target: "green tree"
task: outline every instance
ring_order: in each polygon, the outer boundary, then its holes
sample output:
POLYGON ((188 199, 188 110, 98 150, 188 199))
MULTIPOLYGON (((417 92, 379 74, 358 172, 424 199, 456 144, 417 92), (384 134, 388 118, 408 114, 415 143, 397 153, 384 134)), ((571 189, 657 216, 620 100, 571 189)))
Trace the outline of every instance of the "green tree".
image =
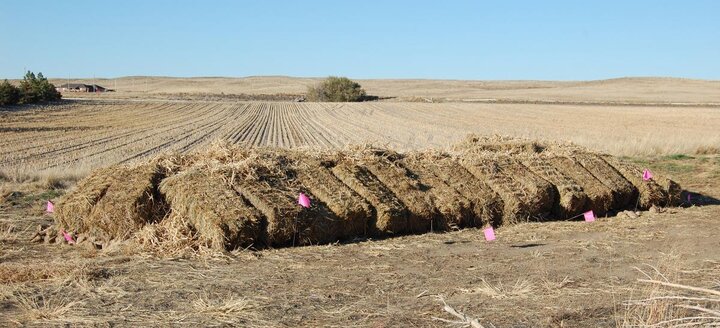
POLYGON ((309 101, 330 102, 356 102, 366 100, 367 95, 364 89, 362 89, 361 85, 345 77, 337 77, 331 76, 326 79, 317 86, 308 87, 307 97, 309 101))
POLYGON ((39 72, 37 76, 29 70, 24 77, 20 84, 20 103, 25 104, 58 100, 61 98, 61 94, 57 92, 54 85, 52 84, 39 72))
POLYGON ((61 99, 61 94, 57 91, 55 86, 48 81, 40 71, 37 76, 37 83, 36 87, 41 99, 44 101, 53 101, 61 99))
POLYGON ((37 83, 37 79, 34 73, 30 71, 27 71, 23 79, 20 83, 20 90, 21 96, 20 103, 24 104, 37 103, 40 99, 35 86, 37 83))
POLYGON ((11 84, 5 79, 4 82, 0 84, 0 106, 7 105, 13 105, 18 103, 20 99, 20 90, 15 86, 11 84))

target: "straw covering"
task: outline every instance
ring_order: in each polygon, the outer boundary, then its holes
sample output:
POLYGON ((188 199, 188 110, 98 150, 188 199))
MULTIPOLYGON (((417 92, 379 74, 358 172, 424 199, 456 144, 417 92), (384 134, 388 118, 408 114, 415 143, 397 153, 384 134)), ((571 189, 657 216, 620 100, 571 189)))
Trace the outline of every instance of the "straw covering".
POLYGON ((403 153, 367 146, 335 151, 264 149, 217 143, 204 152, 180 155, 163 155, 149 162, 134 166, 117 166, 98 170, 83 180, 56 204, 56 227, 102 248, 114 241, 131 240, 142 246, 167 250, 173 245, 224 250, 318 244, 348 239, 500 225, 528 221, 564 220, 589 210, 601 216, 629 209, 679 205, 681 187, 663 176, 644 182, 640 168, 607 155, 597 154, 575 146, 502 138, 483 138, 471 136, 448 151, 428 151, 403 153), (312 199, 309 209, 297 204, 300 192, 312 199))

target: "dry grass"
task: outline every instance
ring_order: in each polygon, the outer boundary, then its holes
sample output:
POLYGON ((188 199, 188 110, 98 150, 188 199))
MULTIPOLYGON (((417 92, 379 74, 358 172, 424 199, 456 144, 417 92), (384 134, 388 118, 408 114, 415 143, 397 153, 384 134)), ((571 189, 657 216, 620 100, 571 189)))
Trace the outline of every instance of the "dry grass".
POLYGON ((23 184, 34 184, 49 189, 66 189, 88 174, 90 170, 86 168, 75 167, 59 169, 53 169, 40 171, 24 166, 13 166, 0 169, 0 183, 23 184))
POLYGON ((71 322, 75 320, 68 316, 85 304, 81 301, 73 300, 75 296, 69 295, 27 295, 22 293, 18 293, 13 297, 21 312, 21 318, 24 320, 46 322, 71 322))
POLYGON ((677 271, 670 270, 674 275, 668 276, 653 266, 648 270, 638 270, 645 278, 638 279, 637 288, 631 299, 623 304, 624 309, 619 326, 628 327, 720 327, 720 285, 702 287, 673 282, 678 276, 677 271))
POLYGON ((59 259, 45 263, 34 263, 30 264, 22 263, 4 263, 0 264, 0 283, 9 284, 55 280, 63 281, 70 280, 86 280, 91 279, 103 271, 99 268, 83 264, 81 260, 75 261, 65 261, 59 259))
POLYGON ((483 278, 477 287, 469 289, 460 289, 460 292, 472 294, 479 294, 496 299, 527 297, 535 292, 537 287, 531 281, 524 279, 519 279, 510 285, 504 284, 499 281, 493 284, 488 282, 483 278))
MULTIPOLYGON (((452 326, 457 327, 482 328, 486 327, 482 325, 478 319, 470 317, 447 304, 443 297, 439 296, 438 298, 443 304, 443 310, 456 318, 450 320, 442 318, 437 317, 433 317, 434 320, 440 321, 452 326)), ((490 326, 494 328, 494 325, 490 326)))
POLYGON ((711 155, 720 154, 720 147, 716 146, 712 146, 708 145, 709 146, 700 146, 696 149, 694 153, 700 155, 711 155))
POLYGON ((261 309, 258 303, 243 297, 234 296, 218 297, 211 297, 206 294, 204 295, 198 295, 196 299, 192 302, 192 308, 194 313, 211 318, 216 321, 226 324, 241 324, 246 327, 257 326, 263 326, 268 324, 262 317, 261 313, 258 313, 261 309))
POLYGON ((129 294, 120 287, 118 281, 111 278, 113 271, 100 264, 91 262, 86 259, 78 258, 67 259, 60 258, 39 263, 6 263, 0 264, 0 301, 6 309, 12 312, 11 318, 1 318, 20 325, 40 325, 44 326, 67 325, 89 325, 97 323, 97 310, 91 309, 94 304, 102 303, 108 300, 117 300, 129 294))
POLYGON ((0 223, 0 244, 3 244, 17 241, 19 236, 18 229, 16 225, 7 223, 0 223))

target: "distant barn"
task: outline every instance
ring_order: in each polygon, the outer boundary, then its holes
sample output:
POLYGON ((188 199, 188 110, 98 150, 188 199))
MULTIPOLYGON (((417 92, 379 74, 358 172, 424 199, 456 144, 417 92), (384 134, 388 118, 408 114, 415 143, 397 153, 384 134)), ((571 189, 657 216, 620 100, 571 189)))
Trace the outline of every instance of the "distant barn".
POLYGON ((105 88, 101 86, 95 84, 87 85, 89 84, 71 83, 65 83, 55 88, 59 92, 110 92, 115 90, 105 88))

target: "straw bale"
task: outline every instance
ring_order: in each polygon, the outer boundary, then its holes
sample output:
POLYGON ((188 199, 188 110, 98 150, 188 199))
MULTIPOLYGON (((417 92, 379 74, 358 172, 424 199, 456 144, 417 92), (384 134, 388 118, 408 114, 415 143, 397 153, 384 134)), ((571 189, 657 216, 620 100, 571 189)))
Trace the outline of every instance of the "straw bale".
POLYGON ((612 191, 613 197, 613 201, 612 208, 616 210, 624 209, 635 205, 638 195, 638 189, 621 174, 598 155, 586 151, 584 152, 574 152, 568 156, 579 163, 597 179, 612 191))
POLYGON ((320 244, 363 236, 379 236, 466 227, 495 226, 523 221, 571 217, 591 208, 599 216, 610 210, 678 205, 682 190, 677 183, 660 175, 646 183, 639 168, 606 155, 601 156, 576 146, 499 137, 473 137, 455 146, 453 153, 425 151, 402 154, 386 149, 362 146, 341 151, 289 150, 245 147, 217 142, 206 151, 188 154, 165 154, 138 166, 116 166, 95 171, 57 202, 55 218, 57 228, 100 244, 111 245, 132 237, 141 247, 170 254, 209 249, 224 251, 238 248, 320 244), (304 208, 296 202, 301 191, 311 197, 311 208, 304 208))
POLYGON ((657 179, 652 179, 648 181, 644 181, 642 177, 643 173, 641 169, 634 165, 619 160, 611 156, 607 155, 602 157, 606 162, 616 169, 624 178, 634 185, 639 192, 639 198, 636 203, 639 209, 647 210, 654 205, 657 206, 666 206, 670 204, 670 198, 667 191, 655 181, 657 179))
POLYGON ((412 233, 422 233, 433 230, 435 225, 440 222, 440 216, 430 196, 426 191, 430 188, 419 183, 406 169, 387 158, 383 156, 372 156, 362 156, 361 162, 369 171, 401 200, 408 210, 408 231, 412 233))
POLYGON ((248 201, 239 195, 234 189, 227 171, 220 170, 215 172, 207 170, 193 169, 188 171, 177 174, 162 181, 160 189, 169 205, 172 215, 171 219, 184 218, 193 231, 197 232, 198 242, 204 246, 218 250, 231 250, 242 247, 263 246, 268 242, 263 237, 265 223, 261 213, 253 207, 248 205, 248 201))
POLYGON ((145 225, 156 221, 165 216, 166 208, 164 201, 158 192, 157 187, 163 175, 155 164, 145 164, 135 167, 119 166, 101 171, 107 176, 103 179, 99 177, 82 182, 71 196, 58 202, 61 209, 57 220, 60 226, 74 233, 88 233, 106 242, 113 239, 121 240, 126 239, 145 225), (91 208, 88 214, 87 208, 91 208))
POLYGON ((113 173, 117 170, 114 168, 103 168, 94 171, 88 176, 81 180, 67 193, 60 198, 55 207, 55 220, 58 227, 65 230, 75 232, 87 231, 86 221, 95 205, 100 199, 104 197, 107 190, 114 180, 113 173))
POLYGON ((403 166, 407 168, 418 180, 421 184, 429 186, 427 191, 431 196, 435 204, 443 219, 436 227, 446 229, 453 227, 470 227, 475 226, 475 214, 473 211, 473 205, 471 201, 448 183, 437 174, 438 169, 432 163, 427 161, 423 158, 416 155, 407 157, 402 162, 403 166))
POLYGON ((531 219, 539 221, 546 220, 550 215, 558 200, 558 196, 554 187, 552 184, 536 175, 524 165, 512 157, 504 155, 494 157, 500 167, 514 179, 520 182, 524 188, 526 198, 524 199, 528 205, 531 214, 531 219))
POLYGON ((571 174, 566 167, 552 165, 548 158, 536 156, 526 156, 522 158, 522 164, 529 168, 535 174, 549 182, 555 187, 556 192, 559 196, 559 200, 553 210, 553 214, 562 219, 567 219, 585 211, 589 200, 588 196, 583 187, 579 185, 571 174))
POLYGON ((533 174, 528 168, 504 154, 484 153, 477 154, 464 154, 460 158, 461 164, 477 178, 487 183, 504 201, 503 224, 515 223, 530 220, 541 221, 546 219, 552 210, 557 199, 553 185, 533 174))
POLYGON ((372 206, 360 195, 337 178, 327 166, 331 166, 335 164, 308 157, 308 159, 297 161, 295 169, 298 181, 302 187, 317 198, 317 201, 324 203, 340 221, 341 228, 338 237, 341 238, 349 238, 367 235, 370 222, 374 216, 372 206))
POLYGON ((351 189, 360 195, 371 204, 374 210, 374 220, 371 218, 371 225, 374 229, 370 233, 379 235, 390 234, 399 234, 407 232, 408 228, 408 211, 404 204, 397 198, 395 194, 391 191, 370 172, 365 167, 359 166, 347 161, 338 162, 331 170, 334 175, 351 189))
POLYGON ((468 225, 474 227, 482 227, 486 225, 500 226, 502 217, 504 204, 501 197, 484 181, 477 178, 466 169, 454 158, 447 154, 432 152, 426 152, 421 155, 426 165, 430 169, 441 179, 450 186, 454 188, 462 195, 472 203, 473 219, 468 225))
POLYGON ((479 154, 491 152, 508 154, 535 153, 541 152, 546 147, 537 141, 518 138, 500 136, 479 136, 470 134, 463 140, 453 145, 453 150, 457 152, 461 152, 469 154, 479 154))
POLYGON ((236 190, 266 217, 267 221, 267 234, 268 244, 272 246, 305 245, 324 243, 336 241, 342 232, 342 220, 335 215, 326 205, 307 190, 303 190, 291 168, 292 164, 288 158, 275 154, 264 154, 252 163, 254 174, 235 172, 232 179, 236 190), (300 192, 304 192, 313 200, 311 208, 304 208, 297 203, 297 198, 300 192))

